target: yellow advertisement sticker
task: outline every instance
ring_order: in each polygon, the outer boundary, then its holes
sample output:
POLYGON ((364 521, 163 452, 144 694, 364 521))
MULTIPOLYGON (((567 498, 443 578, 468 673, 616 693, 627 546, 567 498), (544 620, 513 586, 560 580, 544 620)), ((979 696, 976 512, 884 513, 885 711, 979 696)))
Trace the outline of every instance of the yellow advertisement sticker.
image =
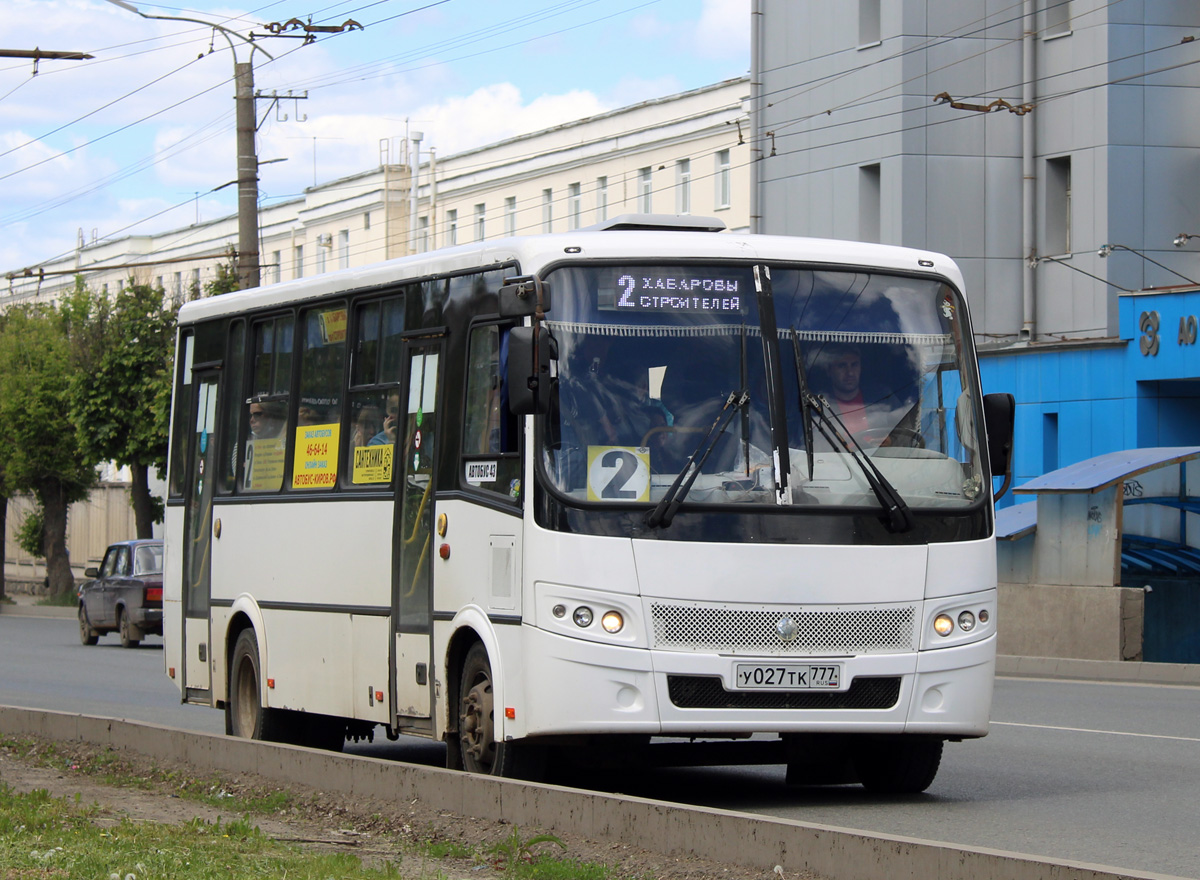
POLYGON ((293 472, 292 488, 328 488, 336 484, 340 426, 336 423, 318 425, 304 425, 296 428, 296 442, 293 472))
POLYGON ((284 437, 274 437, 249 440, 244 469, 244 488, 253 491, 278 491, 282 485, 284 474, 285 450, 284 437))
POLYGON ((354 484, 391 483, 394 449, 392 444, 380 444, 355 447, 353 457, 352 480, 354 484))

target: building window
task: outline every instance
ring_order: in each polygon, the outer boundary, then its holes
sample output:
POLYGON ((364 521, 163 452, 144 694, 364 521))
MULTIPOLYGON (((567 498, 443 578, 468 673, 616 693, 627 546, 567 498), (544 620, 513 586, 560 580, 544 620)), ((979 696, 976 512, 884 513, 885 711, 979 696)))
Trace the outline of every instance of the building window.
POLYGON ((486 203, 482 203, 474 205, 474 228, 476 241, 482 241, 486 238, 485 223, 485 219, 486 203))
POLYGON ((729 208, 731 204, 731 151, 727 149, 716 152, 715 157, 714 180, 715 184, 714 199, 716 209, 729 208))
POLYGON ((637 192, 638 204, 638 210, 642 213, 652 213, 653 209, 652 194, 653 196, 652 183, 652 169, 649 167, 645 167, 638 170, 638 188, 637 192))
POLYGON ((858 41, 859 46, 869 46, 881 42, 881 5, 880 0, 859 0, 858 41))
POLYGON ((512 236, 516 235, 517 227, 517 202, 516 197, 509 197, 505 198, 504 229, 505 236, 512 236))
POLYGON ((1043 39, 1067 34, 1071 32, 1071 5, 1070 0, 1042 0, 1041 7, 1041 26, 1043 39))
POLYGON ((293 278, 298 279, 304 277, 304 249, 303 245, 297 245, 293 247, 293 278))
POLYGON ((458 215, 457 209, 447 210, 447 245, 457 245, 458 215))
POLYGON ((338 264, 340 269, 345 269, 350 267, 349 230, 341 230, 338 235, 338 264))
POLYGON ((1071 250, 1071 160, 1069 156, 1046 160, 1045 205, 1045 254, 1050 255, 1070 254, 1071 250))
POLYGON ((581 184, 577 182, 568 185, 568 201, 567 209, 568 215, 568 228, 572 230, 580 228, 582 216, 582 207, 581 184))
POLYGON ((877 163, 859 167, 859 236, 861 240, 869 242, 879 242, 881 234, 881 165, 877 163))
POLYGON ((676 214, 691 214, 691 158, 681 158, 676 164, 676 214))
POLYGON ((370 212, 365 212, 363 216, 363 229, 368 231, 371 227, 371 223, 370 212))
POLYGON ((596 222, 602 222, 608 220, 608 180, 606 176, 597 178, 596 189, 596 222))
POLYGON ((276 250, 271 253, 271 275, 272 283, 279 283, 281 280, 281 251, 276 250))
POLYGON ((154 285, 154 289, 159 290, 163 290, 163 276, 156 276, 154 285))
POLYGON ((547 233, 552 232, 553 214, 553 192, 551 188, 542 189, 542 232, 547 233))
POLYGON ((191 271, 191 288, 193 296, 198 296, 201 290, 200 279, 200 268, 196 268, 191 271))
POLYGON ((420 253, 429 250, 429 216, 421 216, 418 218, 417 243, 417 248, 420 253))
POLYGON ((318 236, 317 250, 316 255, 316 270, 317 274, 324 274, 327 270, 327 261, 328 253, 332 248, 332 236, 328 234, 323 234, 318 236))
POLYGON ((171 295, 177 300, 181 298, 183 293, 182 286, 182 272, 176 272, 173 274, 171 295))

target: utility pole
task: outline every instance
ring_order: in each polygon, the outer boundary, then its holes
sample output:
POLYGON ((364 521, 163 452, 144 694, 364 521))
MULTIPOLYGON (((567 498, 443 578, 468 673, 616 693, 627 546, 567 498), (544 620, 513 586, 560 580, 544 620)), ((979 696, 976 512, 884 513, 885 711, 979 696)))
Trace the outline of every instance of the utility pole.
POLYGON ((236 273, 240 289, 256 288, 260 283, 260 272, 258 222, 258 162, 255 144, 256 120, 253 79, 252 57, 255 50, 261 51, 273 60, 271 55, 248 38, 217 24, 193 18, 146 14, 125 0, 108 0, 112 3, 147 19, 185 21, 200 24, 218 31, 225 37, 234 56, 234 68, 237 140, 238 239, 236 273), (238 63, 234 36, 250 46, 250 60, 238 63))
POLYGON ((238 202, 238 229, 237 274, 240 290, 260 286, 260 264, 257 203, 258 199, 258 163, 255 143, 256 119, 252 62, 234 62, 236 113, 238 202))
POLYGON ((42 50, 36 48, 32 50, 0 49, 0 58, 27 58, 33 60, 33 75, 38 74, 38 62, 43 59, 52 60, 91 60, 94 56, 80 52, 42 50))

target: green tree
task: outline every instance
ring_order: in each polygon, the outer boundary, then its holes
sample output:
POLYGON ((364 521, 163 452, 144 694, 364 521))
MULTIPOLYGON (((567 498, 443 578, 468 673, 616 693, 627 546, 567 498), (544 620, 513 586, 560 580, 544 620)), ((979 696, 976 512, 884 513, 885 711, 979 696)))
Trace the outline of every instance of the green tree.
POLYGON ((162 289, 131 281, 113 298, 91 292, 78 281, 75 292, 62 306, 70 339, 74 374, 71 386, 72 417, 80 429, 80 443, 86 455, 93 461, 112 461, 131 468, 131 498, 138 538, 151 538, 154 523, 162 520, 162 500, 150 494, 149 467, 155 467, 161 476, 166 469, 175 315, 162 289))
POLYGON ((44 514, 44 552, 51 595, 62 595, 74 587, 66 541, 68 505, 85 497, 95 482, 95 462, 82 450, 74 422, 70 417, 72 375, 66 334, 60 313, 51 306, 15 306, 6 312, 0 325, 0 436, 4 436, 4 467, 6 488, 9 493, 32 492, 44 514))

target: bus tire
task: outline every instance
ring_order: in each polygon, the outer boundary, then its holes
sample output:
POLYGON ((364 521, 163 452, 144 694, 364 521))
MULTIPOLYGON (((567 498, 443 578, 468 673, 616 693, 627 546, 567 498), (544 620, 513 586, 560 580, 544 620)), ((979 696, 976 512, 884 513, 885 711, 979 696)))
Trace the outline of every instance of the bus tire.
POLYGON ((228 697, 226 701, 226 729, 229 734, 238 737, 269 741, 279 741, 280 735, 278 713, 262 705, 260 685, 261 681, 261 667, 256 634, 253 629, 247 628, 238 635, 230 662, 228 697))
POLYGON ((939 769, 944 744, 942 739, 898 735, 884 738, 868 738, 860 744, 854 755, 854 766, 861 784, 871 792, 893 794, 913 794, 925 791, 932 783, 939 769))
POLYGON ((541 777, 544 767, 544 755, 542 750, 524 741, 497 742, 495 738, 493 687, 492 673, 486 647, 477 641, 467 652, 462 665, 459 693, 457 747, 462 770, 479 774, 535 780, 541 777))

